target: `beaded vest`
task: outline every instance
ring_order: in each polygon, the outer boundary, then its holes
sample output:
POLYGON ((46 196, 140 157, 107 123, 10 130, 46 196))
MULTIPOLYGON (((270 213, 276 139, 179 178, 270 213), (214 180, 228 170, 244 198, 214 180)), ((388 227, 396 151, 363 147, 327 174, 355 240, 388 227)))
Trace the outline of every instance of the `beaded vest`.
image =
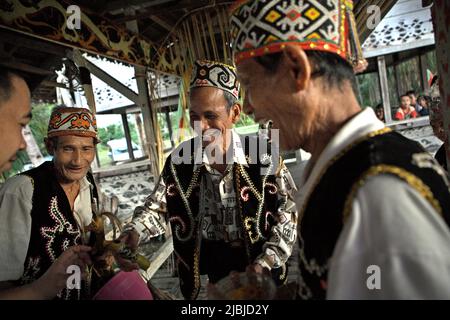
MULTIPOLYGON (((66 195, 64 191, 58 182, 54 173, 54 167, 52 162, 46 162, 41 165, 22 174, 31 178, 33 186, 32 206, 31 215, 32 220, 30 241, 24 265, 24 272, 19 282, 23 285, 34 281, 44 274, 51 265, 65 250, 71 246, 81 244, 81 232, 76 222, 66 195)), ((64 289, 57 295, 57 299, 71 300, 86 299, 90 298, 90 286, 83 281, 81 289, 64 289)), ((98 200, 98 195, 92 175, 88 171, 87 178, 94 187, 92 193, 92 197, 98 200)))
MULTIPOLYGON (((170 155, 166 162, 162 174, 166 187, 167 210, 173 233, 173 238, 182 295, 187 299, 196 299, 200 288, 200 276, 199 263, 201 250, 201 218, 199 214, 200 181, 207 172, 205 166, 201 165, 196 168, 193 163, 183 164, 175 164, 170 155)), ((245 239, 245 243, 248 259, 247 263, 252 262, 262 251, 262 245, 268 239, 270 228, 277 222, 266 212, 277 212, 277 189, 274 175, 261 175, 261 169, 267 168, 273 165, 271 155, 267 153, 267 163, 262 165, 258 158, 257 164, 249 164, 248 167, 240 164, 233 164, 233 175, 239 212, 239 218, 245 239)), ((286 279, 286 268, 275 268, 272 273, 275 279, 280 283, 286 279)), ((246 137, 243 145, 248 145, 250 137, 246 137)), ((249 159, 248 148, 244 148, 247 160, 249 159)), ((194 138, 189 142, 194 150, 194 138)), ((192 152, 190 159, 193 159, 194 153, 192 152)))

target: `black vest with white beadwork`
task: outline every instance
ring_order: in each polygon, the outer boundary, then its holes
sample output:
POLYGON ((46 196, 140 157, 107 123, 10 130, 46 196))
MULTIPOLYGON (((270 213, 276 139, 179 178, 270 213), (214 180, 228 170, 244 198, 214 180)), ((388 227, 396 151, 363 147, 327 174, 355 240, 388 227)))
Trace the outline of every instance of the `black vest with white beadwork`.
POLYGON ((388 174, 396 176, 407 183, 424 196, 427 200, 445 220, 450 226, 450 195, 448 185, 447 175, 437 163, 419 144, 404 137, 398 133, 383 129, 359 140, 347 148, 331 161, 318 183, 307 198, 304 206, 300 212, 299 246, 300 252, 299 299, 326 299, 327 277, 330 259, 343 226, 351 211, 351 205, 357 190, 368 178, 381 174, 388 174))
MULTIPOLYGON (((29 245, 24 265, 24 272, 20 280, 20 284, 26 284, 34 281, 44 274, 54 261, 57 258, 68 248, 74 245, 78 245, 82 243, 81 234, 76 222, 66 195, 64 191, 56 179, 53 162, 46 162, 41 165, 21 174, 32 178, 33 190, 31 217, 31 233, 29 245)), ((73 289, 64 289, 58 294, 57 299, 72 300, 89 299, 92 294, 84 281, 81 290, 73 289)), ((92 185, 95 185, 92 175, 88 173, 87 178, 92 185)), ((94 186, 93 195, 98 201, 97 189, 94 186)))
MULTIPOLYGON (((200 201, 199 197, 201 179, 206 172, 205 166, 199 165, 194 172, 195 164, 176 164, 172 161, 173 153, 166 161, 162 174, 166 187, 167 210, 173 233, 174 249, 176 257, 181 290, 183 295, 186 299, 196 299, 200 288, 200 272, 199 268, 201 235, 199 208, 200 201)), ((260 163, 260 156, 256 164, 249 164, 248 167, 235 163, 233 176, 240 216, 240 220, 245 240, 248 259, 247 263, 252 262, 262 251, 262 245, 268 238, 270 229, 276 222, 268 212, 277 212, 277 189, 274 175, 261 175, 265 168, 271 173, 269 166, 278 165, 278 157, 276 162, 269 161, 264 165, 260 163)), ((287 271, 285 265, 281 268, 272 269, 272 275, 278 284, 283 283, 286 279, 287 271)), ((244 148, 247 161, 249 160, 248 148, 244 148)), ((193 150, 189 161, 193 161, 194 154, 193 150)), ((194 138, 190 142, 194 151, 194 138)), ((267 156, 271 159, 269 146, 267 156)), ((249 139, 247 136, 244 143, 248 144, 249 139)))

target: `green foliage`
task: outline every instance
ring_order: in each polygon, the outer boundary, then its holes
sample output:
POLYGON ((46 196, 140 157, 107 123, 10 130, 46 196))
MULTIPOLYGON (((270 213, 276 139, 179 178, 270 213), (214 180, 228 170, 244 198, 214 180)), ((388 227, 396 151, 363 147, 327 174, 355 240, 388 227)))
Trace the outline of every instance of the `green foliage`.
MULTIPOLYGON (((32 104, 32 113, 33 117, 29 125, 31 131, 36 141, 43 156, 48 156, 45 146, 44 139, 46 137, 47 133, 48 122, 50 117, 51 111, 54 106, 53 104, 42 103, 38 104, 32 104)), ((30 163, 30 160, 26 152, 27 151, 20 151, 17 156, 17 160, 15 161, 11 170, 5 173, 3 173, 3 177, 6 178, 14 175, 23 171, 26 164, 30 163)))
MULTIPOLYGON (((112 124, 108 126, 105 128, 98 128, 98 132, 100 140, 102 145, 107 146, 107 142, 111 140, 124 138, 125 136, 123 127, 121 123, 119 124, 112 124)), ((137 144, 139 143, 138 133, 137 131, 136 124, 132 122, 129 122, 130 133, 132 141, 137 144)))
POLYGON ((366 74, 358 75, 357 80, 359 92, 358 97, 359 102, 362 108, 369 106, 374 107, 381 102, 381 97, 378 77, 377 73, 368 73, 366 74))
POLYGON ((101 143, 97 146, 99 162, 102 167, 110 165, 113 162, 110 156, 109 155, 109 147, 101 143))
POLYGON ((44 138, 47 136, 48 124, 50 118, 51 112, 54 106, 53 104, 47 104, 44 103, 40 104, 34 104, 32 108, 32 114, 33 116, 29 126, 38 145, 44 157, 48 155, 45 147, 44 138))
POLYGON ((253 118, 253 117, 248 115, 243 112, 240 114, 240 118, 239 120, 236 124, 235 127, 237 128, 242 127, 251 126, 256 124, 253 118))

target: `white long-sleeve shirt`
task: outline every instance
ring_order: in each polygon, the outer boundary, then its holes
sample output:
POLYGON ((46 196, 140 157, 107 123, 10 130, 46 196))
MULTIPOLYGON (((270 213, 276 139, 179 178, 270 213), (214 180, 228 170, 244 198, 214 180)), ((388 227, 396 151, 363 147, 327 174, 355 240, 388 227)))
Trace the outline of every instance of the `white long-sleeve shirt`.
MULTIPOLYGON (((221 173, 210 166, 205 156, 203 162, 207 169, 200 182, 200 197, 199 216, 202 217, 201 239, 212 240, 221 240, 229 242, 245 238, 238 217, 238 205, 233 175, 233 165, 230 164, 224 174, 221 173)), ((287 261, 291 254, 296 240, 297 228, 297 211, 294 200, 295 184, 287 168, 281 163, 276 175, 276 183, 278 211, 271 213, 278 222, 272 227, 269 238, 263 246, 263 251, 254 261, 269 269, 279 267, 287 261)), ((132 222, 124 230, 134 229, 140 235, 140 239, 157 236, 165 232, 164 222, 166 210, 166 199, 167 187, 161 177, 153 192, 146 200, 144 205, 136 208, 132 222)), ((241 145, 239 136, 233 130, 234 163, 248 165, 241 145)))
MULTIPOLYGON (((31 179, 24 175, 18 175, 8 179, 0 190, 0 282, 16 280, 22 276, 24 269, 24 265, 31 235, 31 226, 32 222, 31 213, 32 207, 33 185, 31 179)), ((91 223, 92 219, 90 184, 85 177, 80 182, 80 190, 74 202, 74 217, 80 227, 87 226, 91 223)))
MULTIPOLYGON (((353 201, 350 215, 339 237, 329 265, 327 288, 327 299, 450 299, 450 230, 443 219, 425 199, 412 187, 402 180, 392 175, 382 174, 370 178, 359 188, 353 201), (379 274, 379 290, 375 277, 379 274)), ((322 170, 330 160, 348 145, 371 132, 383 128, 384 124, 377 119, 372 109, 367 108, 347 123, 328 144, 311 170, 306 170, 299 188, 299 207, 312 190, 322 170)))

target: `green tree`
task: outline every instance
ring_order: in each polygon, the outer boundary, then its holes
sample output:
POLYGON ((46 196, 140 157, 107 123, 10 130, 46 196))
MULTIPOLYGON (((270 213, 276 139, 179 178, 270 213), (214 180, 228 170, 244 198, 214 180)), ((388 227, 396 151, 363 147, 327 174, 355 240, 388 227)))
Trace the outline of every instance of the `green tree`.
MULTIPOLYGON (((50 117, 51 111, 54 106, 53 104, 43 103, 37 104, 32 104, 32 113, 33 117, 29 124, 30 129, 38 145, 40 150, 44 157, 49 155, 48 154, 45 147, 44 139, 47 135, 48 122, 50 117)), ((3 179, 7 178, 23 171, 26 164, 30 163, 30 161, 26 152, 27 151, 20 151, 17 155, 17 159, 14 163, 12 169, 5 173, 3 173, 3 179)))

